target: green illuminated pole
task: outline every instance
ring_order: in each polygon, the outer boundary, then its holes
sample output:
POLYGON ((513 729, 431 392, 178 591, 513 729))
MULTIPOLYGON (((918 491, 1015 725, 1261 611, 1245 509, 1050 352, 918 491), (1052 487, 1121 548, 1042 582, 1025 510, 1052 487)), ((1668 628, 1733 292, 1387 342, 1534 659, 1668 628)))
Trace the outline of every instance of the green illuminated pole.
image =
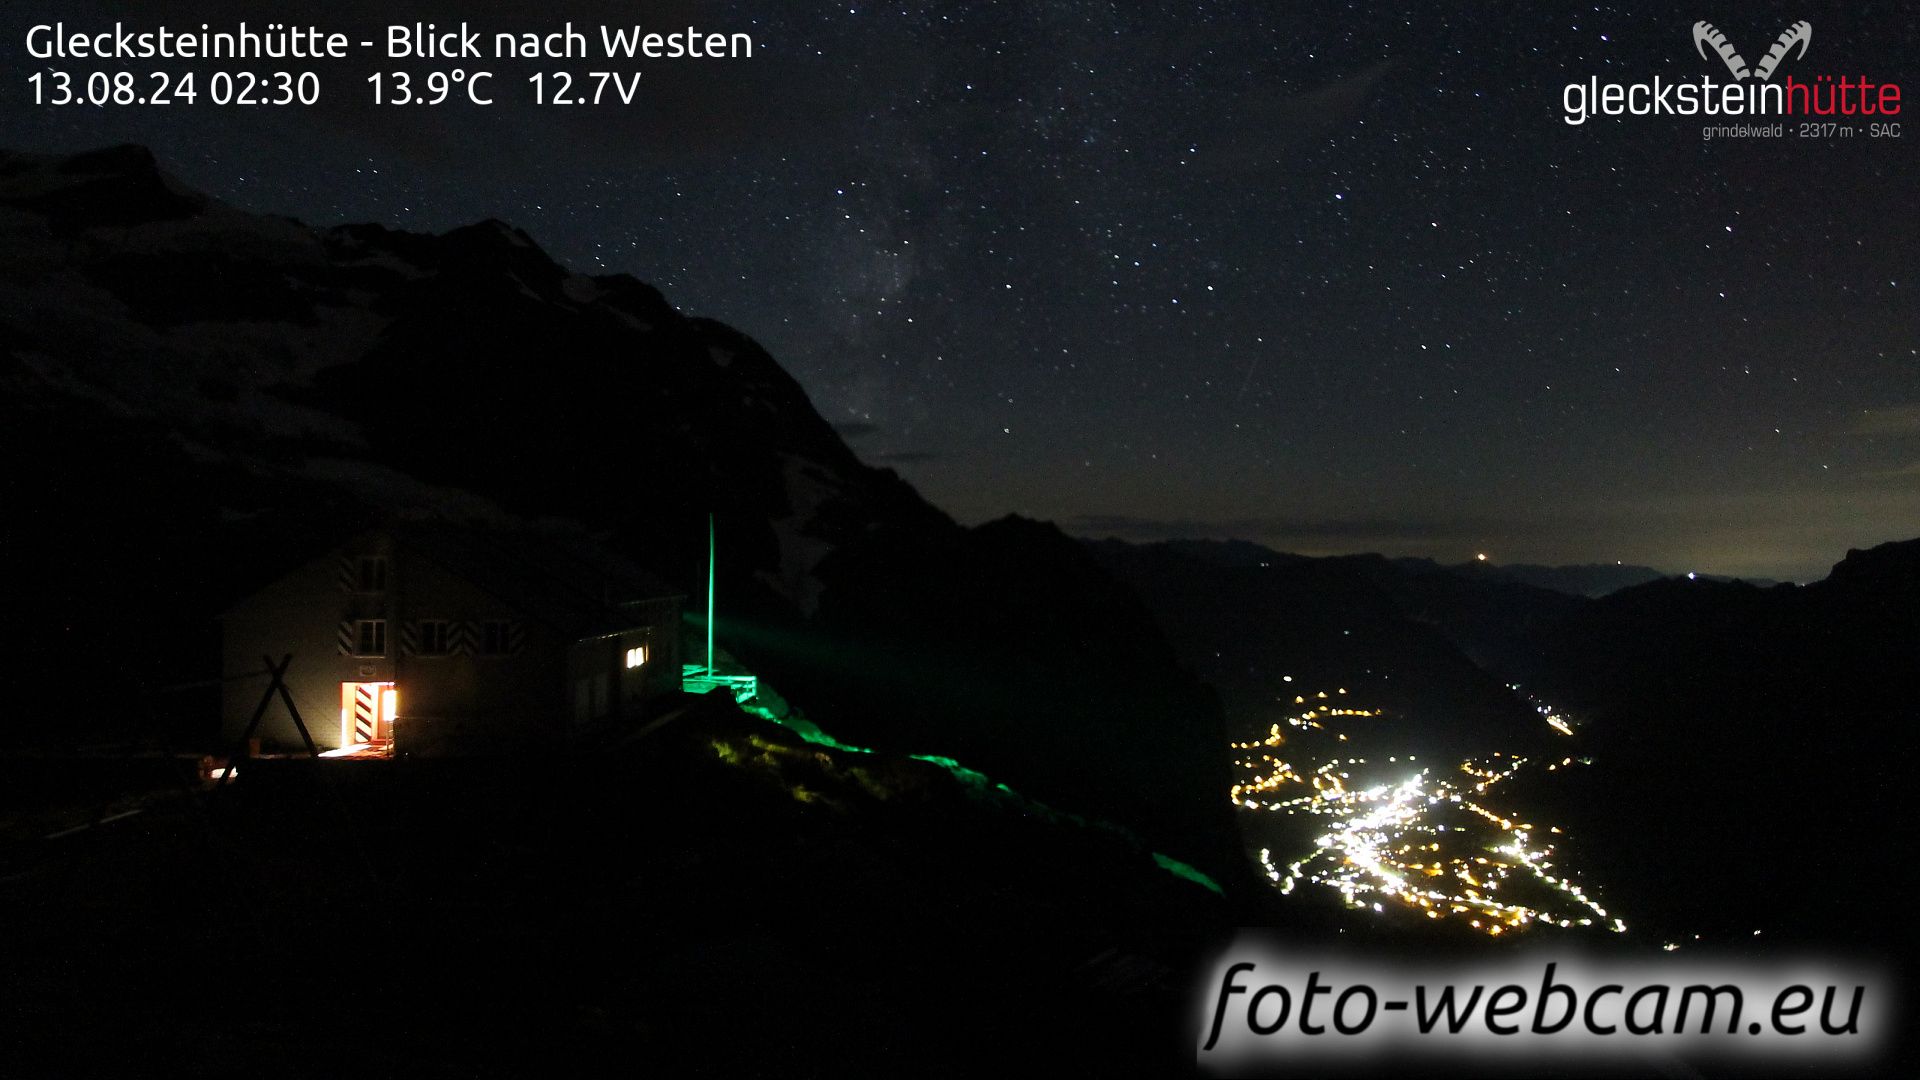
POLYGON ((707 619, 707 644, 706 649, 708 676, 710 679, 715 674, 713 634, 714 628, 715 561, 716 557, 714 519, 710 512, 709 519, 709 569, 707 619))

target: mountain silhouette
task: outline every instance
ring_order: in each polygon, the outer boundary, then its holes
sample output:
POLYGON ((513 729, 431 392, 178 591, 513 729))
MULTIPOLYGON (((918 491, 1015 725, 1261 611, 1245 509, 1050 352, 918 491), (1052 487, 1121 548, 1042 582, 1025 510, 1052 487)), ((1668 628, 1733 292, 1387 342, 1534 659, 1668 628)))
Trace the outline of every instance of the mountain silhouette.
POLYGON ((1145 607, 1054 527, 1013 519, 968 529, 927 503, 894 472, 862 464, 772 356, 736 329, 679 312, 654 289, 626 275, 577 275, 553 261, 522 231, 493 220, 430 236, 362 224, 322 228, 230 208, 173 182, 145 149, 122 147, 64 158, 0 155, 0 230, 9 253, 0 286, 0 362, 15 564, 35 568, 14 622, 34 680, 31 705, 85 720, 14 725, 13 742, 84 742, 141 730, 154 688, 218 675, 214 615, 342 523, 407 514, 452 521, 570 521, 697 597, 705 593, 708 515, 718 532, 718 642, 825 729, 855 744, 955 757, 1049 803, 1112 820, 1227 877, 1237 854, 1226 805, 1220 712, 1210 691, 1179 666, 1145 607))

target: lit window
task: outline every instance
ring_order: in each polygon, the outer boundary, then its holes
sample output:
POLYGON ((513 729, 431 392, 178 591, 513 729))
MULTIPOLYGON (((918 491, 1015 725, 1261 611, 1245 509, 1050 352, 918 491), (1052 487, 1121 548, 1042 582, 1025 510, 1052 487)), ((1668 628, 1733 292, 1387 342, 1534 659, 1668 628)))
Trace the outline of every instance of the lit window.
POLYGON ((386 655, 386 620, 358 620, 356 624, 355 643, 355 655, 362 656, 377 657, 386 655))
POLYGON ((626 650, 625 657, 625 666, 629 669, 638 668, 647 662, 647 650, 644 645, 626 650))

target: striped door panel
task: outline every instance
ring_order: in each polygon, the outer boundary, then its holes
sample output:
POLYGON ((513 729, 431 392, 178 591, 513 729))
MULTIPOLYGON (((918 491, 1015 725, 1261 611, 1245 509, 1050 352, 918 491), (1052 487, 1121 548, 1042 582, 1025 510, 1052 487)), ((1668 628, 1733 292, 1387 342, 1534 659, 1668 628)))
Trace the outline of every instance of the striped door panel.
POLYGON ((377 728, 378 684, 355 684, 353 707, 354 740, 359 743, 371 742, 374 738, 377 728))

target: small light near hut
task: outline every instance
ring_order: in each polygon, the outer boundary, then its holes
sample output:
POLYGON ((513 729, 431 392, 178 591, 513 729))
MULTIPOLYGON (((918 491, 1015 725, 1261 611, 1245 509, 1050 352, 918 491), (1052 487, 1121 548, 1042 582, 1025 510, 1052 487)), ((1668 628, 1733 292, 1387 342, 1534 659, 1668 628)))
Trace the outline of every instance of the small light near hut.
POLYGON ((645 645, 625 650, 625 665, 627 669, 637 668, 645 664, 647 659, 645 645))

